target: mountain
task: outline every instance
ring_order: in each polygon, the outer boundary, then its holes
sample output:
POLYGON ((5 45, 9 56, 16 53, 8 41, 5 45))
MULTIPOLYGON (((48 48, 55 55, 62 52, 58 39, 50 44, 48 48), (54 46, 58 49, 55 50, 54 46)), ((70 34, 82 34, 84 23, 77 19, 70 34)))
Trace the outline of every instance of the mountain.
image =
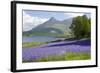
MULTIPOLYGON (((53 26, 56 24, 60 24, 62 22, 57 20, 53 17, 50 18, 52 19, 50 19, 42 24, 41 24, 35 28, 35 29, 40 28, 45 28, 53 26)), ((33 30, 34 30, 34 29, 33 29, 33 30)))
POLYGON ((69 34, 70 30, 69 28, 72 22, 72 18, 61 21, 58 20, 53 17, 52 16, 49 20, 43 23, 29 31, 25 32, 23 32, 24 36, 25 34, 32 35, 44 35, 48 36, 57 35, 59 34, 62 35, 66 33, 67 34, 69 34))

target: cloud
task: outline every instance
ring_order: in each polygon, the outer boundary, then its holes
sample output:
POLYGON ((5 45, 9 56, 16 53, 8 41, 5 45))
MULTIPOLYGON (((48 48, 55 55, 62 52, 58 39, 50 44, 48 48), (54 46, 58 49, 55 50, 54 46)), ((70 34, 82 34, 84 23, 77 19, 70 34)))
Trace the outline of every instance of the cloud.
POLYGON ((66 15, 70 18, 79 16, 83 16, 85 14, 83 13, 63 13, 66 15))
POLYGON ((49 19, 47 18, 42 18, 34 16, 31 16, 23 11, 23 31, 28 31, 32 29, 33 28, 34 28, 39 25, 47 21, 49 19))

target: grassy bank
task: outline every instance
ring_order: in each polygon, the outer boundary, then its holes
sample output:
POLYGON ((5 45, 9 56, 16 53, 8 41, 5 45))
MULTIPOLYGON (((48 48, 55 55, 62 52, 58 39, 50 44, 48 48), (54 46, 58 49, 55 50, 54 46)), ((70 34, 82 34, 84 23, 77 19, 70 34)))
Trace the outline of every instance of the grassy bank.
POLYGON ((22 42, 22 47, 31 47, 43 45, 44 44, 48 44, 44 42, 24 42, 23 44, 22 42))

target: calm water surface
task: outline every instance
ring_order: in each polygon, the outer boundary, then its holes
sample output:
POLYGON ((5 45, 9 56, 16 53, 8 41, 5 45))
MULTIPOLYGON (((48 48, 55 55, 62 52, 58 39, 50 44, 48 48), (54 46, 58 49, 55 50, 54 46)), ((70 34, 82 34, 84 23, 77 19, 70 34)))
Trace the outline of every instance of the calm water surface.
POLYGON ((37 36, 27 37, 23 36, 23 40, 22 38, 23 42, 45 42, 57 40, 60 38, 51 37, 47 36, 37 36))

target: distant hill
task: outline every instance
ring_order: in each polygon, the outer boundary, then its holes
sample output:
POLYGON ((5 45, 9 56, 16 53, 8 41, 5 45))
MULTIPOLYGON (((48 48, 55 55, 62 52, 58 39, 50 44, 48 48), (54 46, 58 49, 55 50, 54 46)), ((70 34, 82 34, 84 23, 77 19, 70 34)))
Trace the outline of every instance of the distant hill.
POLYGON ((23 35, 35 35, 44 36, 42 35, 49 36, 53 36, 61 34, 59 35, 68 34, 69 34, 70 30, 69 28, 72 22, 72 18, 61 21, 57 20, 53 17, 50 18, 50 19, 42 24, 41 24, 38 26, 29 31, 23 32, 23 35))

